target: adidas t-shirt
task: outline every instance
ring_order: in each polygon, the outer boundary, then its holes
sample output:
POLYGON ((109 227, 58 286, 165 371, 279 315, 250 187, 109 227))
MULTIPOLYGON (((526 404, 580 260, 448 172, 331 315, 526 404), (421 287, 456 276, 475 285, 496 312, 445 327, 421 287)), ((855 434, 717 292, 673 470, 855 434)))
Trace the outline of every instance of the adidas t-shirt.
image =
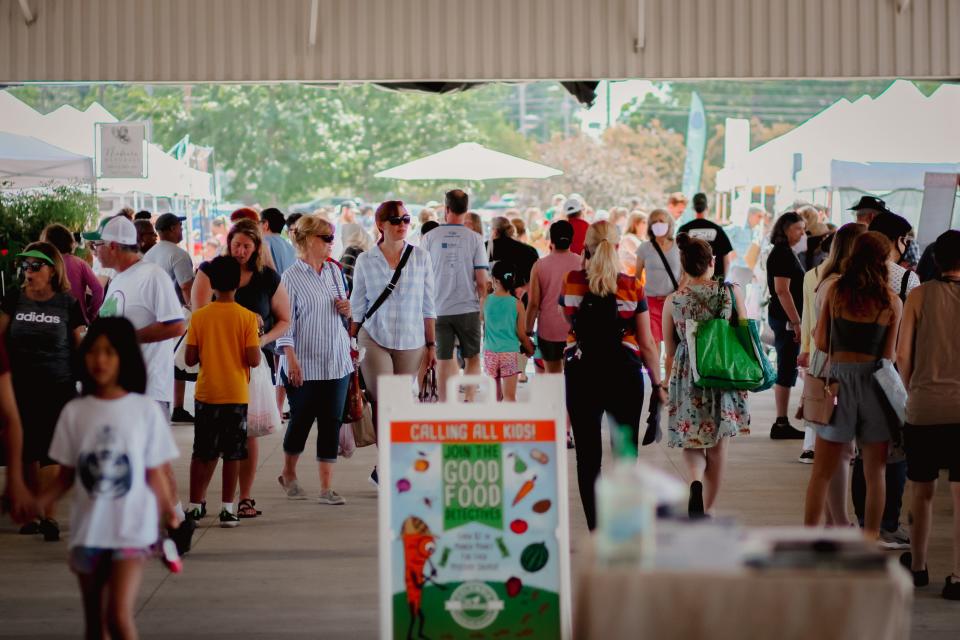
POLYGON ((157 468, 178 456, 178 451, 166 418, 155 401, 141 394, 129 393, 121 398, 109 400, 86 396, 72 400, 64 408, 57 423, 49 454, 52 459, 76 471, 71 514, 69 547, 122 548, 144 548, 157 541, 159 522, 156 498, 146 480, 146 470, 157 468))
POLYGON ((72 338, 73 331, 84 324, 79 303, 68 292, 57 292, 47 301, 33 301, 19 289, 11 289, 2 302, 2 311, 11 318, 7 345, 15 381, 40 384, 55 383, 53 384, 70 383, 73 379, 71 364, 72 338))

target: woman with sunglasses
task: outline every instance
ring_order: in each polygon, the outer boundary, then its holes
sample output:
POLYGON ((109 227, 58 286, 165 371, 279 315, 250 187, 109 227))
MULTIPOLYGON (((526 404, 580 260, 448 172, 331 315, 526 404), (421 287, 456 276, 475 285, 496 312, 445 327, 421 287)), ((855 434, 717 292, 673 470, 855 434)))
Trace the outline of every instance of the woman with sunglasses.
MULTIPOLYGON (((60 252, 51 243, 34 242, 18 255, 23 282, 22 289, 11 289, 0 306, 0 332, 8 347, 14 391, 23 429, 23 467, 27 487, 34 493, 42 492, 53 484, 59 473, 59 468, 48 454, 57 420, 64 405, 76 395, 75 379, 71 365, 73 350, 79 344, 84 323, 80 305, 70 293, 70 285, 60 252)), ((41 514, 39 519, 24 525, 19 532, 23 534, 42 534, 46 541, 59 541, 59 526, 54 518, 55 506, 51 503, 41 514)))
MULTIPOLYGON (((235 295, 236 303, 258 315, 262 324, 261 344, 266 362, 272 366, 274 356, 273 347, 274 341, 284 334, 289 326, 290 312, 289 298, 278 273, 264 262, 270 251, 264 245, 260 224, 245 218, 240 218, 232 227, 226 237, 225 254, 237 260, 241 266, 240 286, 235 295)), ((247 437, 248 458, 240 462, 238 517, 251 518, 261 515, 252 496, 252 489, 257 468, 259 448, 257 437, 247 437)), ((203 263, 197 272, 192 291, 192 311, 196 310, 211 302, 213 293, 209 278, 205 272, 207 262, 203 263)), ((189 516, 201 516, 204 512, 189 516)))
POLYGON ((292 318, 287 332, 276 341, 281 353, 280 378, 286 388, 291 414, 283 442, 284 466, 278 481, 289 500, 306 500, 308 495, 297 479, 296 466, 313 424, 317 422, 316 458, 318 462, 321 488, 319 504, 344 505, 346 500, 332 488, 334 466, 338 457, 339 431, 351 374, 354 369, 346 323, 351 311, 342 269, 331 257, 335 237, 332 223, 316 215, 304 215, 290 231, 299 259, 283 273, 282 282, 289 294, 292 318))
POLYGON ((410 228, 411 217, 401 201, 386 201, 379 206, 375 215, 376 226, 382 237, 377 245, 357 258, 353 278, 351 337, 356 339, 360 348, 366 351, 360 366, 376 412, 377 380, 382 375, 416 375, 423 364, 426 368, 436 366, 434 286, 434 274, 430 253, 405 241, 410 228), (370 317, 365 317, 388 286, 406 251, 409 255, 393 291, 370 317))

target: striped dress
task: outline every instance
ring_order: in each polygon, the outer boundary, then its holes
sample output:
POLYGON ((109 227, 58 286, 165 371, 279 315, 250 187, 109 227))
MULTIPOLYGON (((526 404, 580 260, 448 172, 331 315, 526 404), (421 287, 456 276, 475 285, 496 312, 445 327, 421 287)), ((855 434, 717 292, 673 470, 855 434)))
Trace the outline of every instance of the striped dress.
POLYGON ((293 347, 305 381, 339 379, 353 372, 354 367, 350 356, 349 337, 343 318, 335 309, 335 299, 347 299, 345 283, 342 270, 335 261, 327 261, 319 273, 302 260, 298 260, 284 272, 281 279, 290 297, 291 319, 289 330, 276 341, 281 353, 280 370, 289 375, 284 348, 288 346, 293 347))

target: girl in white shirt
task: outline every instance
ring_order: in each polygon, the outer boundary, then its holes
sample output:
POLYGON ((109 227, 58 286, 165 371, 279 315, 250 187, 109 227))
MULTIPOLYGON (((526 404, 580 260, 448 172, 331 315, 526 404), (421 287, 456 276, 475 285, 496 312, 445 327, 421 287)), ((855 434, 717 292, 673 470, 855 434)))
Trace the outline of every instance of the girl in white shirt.
POLYGON ((82 360, 82 396, 69 402, 62 410, 48 455, 62 465, 57 482, 37 499, 43 506, 63 495, 79 480, 73 499, 70 523, 70 567, 78 577, 83 599, 87 637, 104 637, 106 630, 114 638, 136 638, 133 612, 146 558, 151 556, 161 523, 174 528, 179 524, 161 466, 178 455, 170 428, 157 403, 145 396, 146 370, 132 323, 121 317, 100 318, 92 324, 79 349, 82 360))

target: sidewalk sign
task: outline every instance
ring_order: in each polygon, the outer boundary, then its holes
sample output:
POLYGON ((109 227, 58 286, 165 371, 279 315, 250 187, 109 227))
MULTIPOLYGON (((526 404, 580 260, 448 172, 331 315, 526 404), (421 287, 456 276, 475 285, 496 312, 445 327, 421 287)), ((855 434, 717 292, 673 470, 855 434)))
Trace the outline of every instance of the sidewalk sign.
POLYGON ((571 596, 564 390, 562 375, 538 375, 530 378, 528 402, 496 403, 492 380, 478 376, 456 377, 448 382, 448 398, 457 398, 457 387, 467 382, 486 386, 485 401, 420 404, 411 396, 409 376, 384 376, 379 379, 379 531, 381 639, 430 637, 434 639, 489 638, 569 639, 571 635, 571 596))

